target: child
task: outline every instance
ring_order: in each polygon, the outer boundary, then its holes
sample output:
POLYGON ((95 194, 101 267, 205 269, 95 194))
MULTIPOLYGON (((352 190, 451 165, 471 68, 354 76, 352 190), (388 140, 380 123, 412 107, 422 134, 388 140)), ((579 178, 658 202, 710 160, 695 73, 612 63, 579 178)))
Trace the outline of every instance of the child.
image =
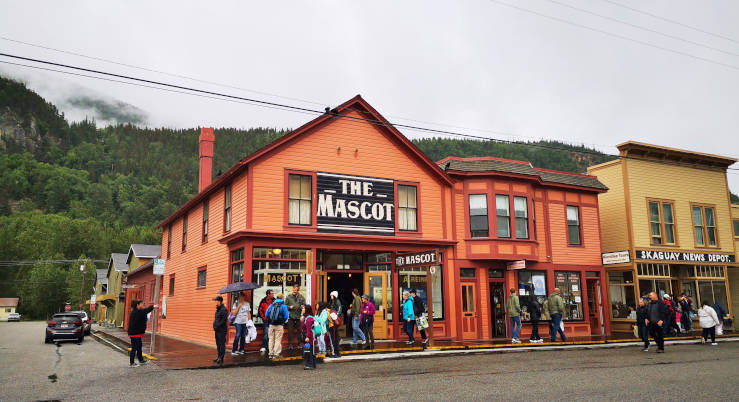
POLYGON ((312 309, 310 305, 302 305, 302 330, 305 337, 304 340, 303 350, 304 366, 304 370, 312 370, 316 368, 316 361, 314 349, 315 341, 313 331, 314 318, 312 315, 312 309))
POLYGON ((649 337, 647 322, 648 316, 648 307, 647 309, 648 301, 644 298, 640 298, 638 304, 639 302, 639 306, 636 312, 636 323, 638 331, 638 335, 644 343, 643 351, 648 353, 650 344, 649 337))

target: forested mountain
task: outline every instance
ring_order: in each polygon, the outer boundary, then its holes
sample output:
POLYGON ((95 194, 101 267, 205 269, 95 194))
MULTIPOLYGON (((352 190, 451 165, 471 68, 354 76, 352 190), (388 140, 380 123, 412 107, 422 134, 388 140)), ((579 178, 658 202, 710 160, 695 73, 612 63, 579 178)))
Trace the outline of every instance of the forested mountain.
MULTIPOLYGON (((79 304, 81 279, 77 263, 17 266, 3 262, 54 259, 74 260, 80 258, 107 260, 111 252, 126 252, 130 243, 160 243, 152 227, 195 194, 197 187, 199 129, 149 129, 128 124, 102 127, 97 127, 94 121, 68 122, 59 110, 21 83, 0 77, 0 297, 22 296, 21 312, 37 317, 42 317, 58 308, 64 300, 79 304)), ((584 173, 587 166, 612 158, 591 149, 553 142, 527 144, 503 144, 479 141, 431 138, 413 141, 434 161, 447 156, 491 156, 530 161, 537 167, 584 173)), ((242 158, 283 135, 286 131, 264 128, 247 129, 216 128, 214 172, 225 171, 242 158)), ((86 275, 85 298, 90 295, 94 274, 86 275)))

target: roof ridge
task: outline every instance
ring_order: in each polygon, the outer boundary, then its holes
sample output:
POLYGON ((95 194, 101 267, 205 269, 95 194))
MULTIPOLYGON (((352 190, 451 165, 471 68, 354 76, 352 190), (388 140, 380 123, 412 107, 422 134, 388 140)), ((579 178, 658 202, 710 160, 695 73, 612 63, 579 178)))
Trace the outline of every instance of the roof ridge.
POLYGON ((452 156, 448 156, 435 163, 439 164, 445 162, 449 160, 453 160, 462 162, 473 161, 492 161, 505 162, 531 166, 531 163, 528 161, 523 161, 503 158, 491 156, 475 157, 464 157, 452 156))
POLYGON ((561 171, 551 169, 541 168, 532 168, 536 171, 540 171, 549 173, 560 174, 575 176, 583 177, 596 178, 596 176, 587 174, 583 174, 571 172, 561 171))

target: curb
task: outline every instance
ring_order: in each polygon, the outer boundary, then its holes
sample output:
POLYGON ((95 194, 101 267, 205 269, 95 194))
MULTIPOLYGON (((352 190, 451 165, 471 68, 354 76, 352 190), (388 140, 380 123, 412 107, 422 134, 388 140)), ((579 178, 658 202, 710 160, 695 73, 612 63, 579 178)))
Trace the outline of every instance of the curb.
MULTIPOLYGON (((89 336, 90 336, 100 343, 104 344, 124 354, 128 354, 131 350, 130 344, 117 338, 109 336, 101 331, 92 331, 89 336)), ((142 356, 149 360, 157 360, 157 357, 146 353, 142 353, 142 356)))

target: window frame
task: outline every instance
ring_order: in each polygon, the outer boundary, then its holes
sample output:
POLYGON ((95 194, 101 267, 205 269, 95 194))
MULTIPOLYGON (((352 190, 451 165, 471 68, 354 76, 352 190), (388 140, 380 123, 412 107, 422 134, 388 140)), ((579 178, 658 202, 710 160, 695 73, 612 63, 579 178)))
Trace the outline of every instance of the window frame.
POLYGON ((188 213, 183 214, 182 225, 182 248, 181 252, 184 253, 186 252, 187 242, 188 219, 188 213))
POLYGON ((564 216, 566 228, 567 237, 567 241, 568 247, 585 247, 583 236, 582 229, 582 215, 581 206, 579 205, 565 203, 565 212, 564 216), (577 209, 578 217, 578 226, 577 224, 579 235, 579 243, 572 243, 572 240, 570 236, 570 225, 569 220, 567 214, 568 209, 572 207, 577 209))
POLYGON ((614 293, 611 288, 616 287, 620 288, 623 295, 625 310, 627 310, 632 306, 635 312, 636 310, 639 298, 636 288, 636 283, 639 280, 634 269, 620 269, 620 270, 606 271, 608 290, 608 303, 611 320, 624 320, 633 321, 633 318, 629 318, 631 314, 630 310, 626 317, 620 317, 621 313, 619 310, 615 310, 619 316, 617 317, 614 316, 614 306, 613 297, 614 293), (613 283, 611 280, 611 276, 618 273, 622 275, 622 282, 613 283), (635 303, 630 307, 626 288, 631 288, 631 297, 635 303), (626 278, 623 278, 623 274, 627 272, 631 274, 631 282, 627 282, 626 278))
MULTIPOLYGON (((286 227, 297 228, 316 228, 316 220, 314 204, 316 199, 316 177, 315 172, 311 172, 295 170, 286 170, 285 173, 284 196, 284 204, 285 208, 284 219, 284 224, 286 227), (310 199, 307 200, 310 201, 309 207, 309 223, 305 224, 290 222, 290 180, 291 176, 309 177, 310 181, 310 199)), ((299 201, 304 201, 307 199, 298 198, 294 199, 299 201)), ((297 214, 300 215, 300 209, 297 214)))
POLYGON ((719 232, 717 222, 718 222, 716 205, 712 204, 696 203, 690 203, 690 213, 691 225, 693 232, 693 237, 695 248, 714 249, 719 249, 721 248, 719 236, 719 232), (700 208, 701 214, 702 225, 701 227, 704 244, 700 245, 698 244, 696 235, 697 235, 696 227, 694 217, 694 208, 700 208), (715 245, 709 245, 707 218, 706 217, 706 209, 711 209, 713 212, 713 217, 714 225, 712 226, 714 233, 715 241, 715 245))
POLYGON ((396 230, 405 233, 420 233, 420 224, 419 213, 420 209, 419 194, 419 185, 416 183, 397 181, 395 187, 396 195, 395 193, 396 225, 396 230), (405 207, 400 207, 400 193, 401 187, 414 188, 415 192, 415 208, 405 207), (401 208, 408 210, 412 209, 415 210, 415 229, 402 229, 400 223, 401 223, 400 214, 401 208))
POLYGON ((171 254, 172 234, 172 230, 173 226, 170 222, 167 229, 168 234, 167 241, 167 253, 166 258, 169 259, 171 258, 171 254))
POLYGON ((734 238, 737 239, 739 239, 739 219, 733 219, 732 222, 733 227, 732 229, 734 238))
POLYGON ((205 265, 197 268, 196 281, 196 289, 203 289, 207 288, 207 265, 205 265), (201 287, 200 282, 200 278, 201 272, 204 272, 205 278, 205 282, 201 287))
MULTIPOLYGON (((522 269, 520 270, 516 270, 515 279, 515 285, 521 306, 527 306, 531 297, 536 297, 540 305, 540 307, 543 306, 543 302, 539 302, 539 298, 546 300, 549 294, 549 271, 541 269, 522 269), (521 284, 526 285, 530 283, 533 285, 533 277, 536 276, 543 277, 544 295, 536 295, 536 288, 533 289, 533 295, 528 294, 528 288, 527 290, 527 294, 521 294, 521 284), (522 282, 521 274, 528 275, 531 281, 532 282, 522 282)), ((530 315, 522 314, 521 317, 522 322, 530 322, 530 315)), ((508 298, 510 294, 506 290, 504 302, 506 305, 506 316, 507 314, 507 308, 508 298)))
MULTIPOLYGON (((467 195, 467 215, 469 223, 468 225, 469 235, 471 239, 483 239, 490 238, 490 226, 489 202, 488 193, 471 193, 467 195), (472 226, 472 217, 470 204, 472 196, 481 196, 485 197, 485 215, 486 219, 485 220, 487 228, 487 234, 484 236, 474 236, 472 232, 480 232, 478 231, 473 231, 472 226)), ((476 216, 484 216, 482 215, 473 215, 476 216)))
POLYGON ((520 240, 530 240, 531 238, 530 224, 529 203, 529 197, 521 195, 513 195, 511 202, 513 203, 513 215, 512 213, 513 228, 512 232, 515 232, 515 239, 520 240), (525 216, 523 217, 518 217, 516 214, 516 207, 515 203, 516 199, 520 199, 522 198, 525 202, 525 210, 524 208, 525 216), (526 233, 526 237, 518 237, 518 219, 523 219, 525 223, 526 233))
POLYGON ((209 220, 209 198, 205 198, 202 203, 202 244, 208 243, 209 220))
POLYGON ((175 274, 170 274, 169 276, 169 280, 168 297, 171 297, 175 295, 175 281, 176 283, 175 277, 176 279, 175 274))
POLYGON ((583 289, 583 276, 582 271, 576 270, 556 270, 552 272, 554 273, 553 282, 555 288, 560 288, 561 292, 560 296, 563 300, 568 314, 562 316, 562 321, 579 322, 587 320, 585 307, 586 301, 585 293, 583 289), (573 305, 579 306, 578 312, 580 316, 577 318, 568 318, 571 306, 573 305), (574 274, 577 275, 578 290, 572 290, 573 285, 569 276, 574 274), (573 293, 568 296, 564 288, 561 284, 569 284, 569 291, 573 293), (563 274, 565 278, 565 282, 558 282, 557 279, 558 274, 563 274), (575 301, 578 296, 581 298, 580 302, 575 301), (576 291, 579 295, 574 294, 576 291))
POLYGON ((647 213, 648 231, 650 239, 650 245, 659 247, 662 246, 674 247, 679 246, 676 213, 674 200, 653 198, 647 198, 646 201, 647 213), (661 243, 654 243, 655 238, 652 233, 650 211, 650 203, 657 203, 658 207, 660 230, 660 235, 661 243), (664 217, 664 204, 671 204, 672 214, 673 243, 666 243, 666 223, 664 217))
POLYGON ((496 227, 496 238, 503 239, 513 239, 511 220, 512 216, 511 212, 512 208, 511 205, 512 199, 512 195, 508 193, 505 194, 495 193, 495 211, 496 221, 495 219, 496 227), (506 197, 507 201, 507 215, 499 215, 497 205, 498 207, 498 197, 506 197), (500 236, 500 228, 498 224, 500 218, 507 217, 506 222, 507 220, 508 236, 500 236))
POLYGON ((232 184, 227 184, 224 188, 224 204, 223 227, 223 233, 227 233, 231 231, 232 219, 232 184))

